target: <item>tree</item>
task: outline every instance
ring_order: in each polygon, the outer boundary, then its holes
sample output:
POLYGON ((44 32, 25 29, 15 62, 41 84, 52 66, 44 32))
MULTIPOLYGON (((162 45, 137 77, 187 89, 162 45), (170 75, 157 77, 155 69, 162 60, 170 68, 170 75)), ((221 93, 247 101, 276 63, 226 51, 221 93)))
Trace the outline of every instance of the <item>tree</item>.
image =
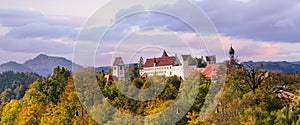
POLYGON ((20 112, 17 116, 15 120, 16 124, 37 124, 39 123, 43 113, 44 113, 47 105, 48 104, 46 99, 47 97, 42 93, 36 89, 39 83, 37 82, 35 82, 29 86, 32 87, 27 91, 25 95, 21 101, 22 101, 22 109, 21 107, 20 112))
POLYGON ((17 72, 7 71, 9 72, 4 72, 1 74, 0 75, 0 95, 1 93, 0 100, 0 104, 2 103, 12 101, 10 100, 21 99, 24 95, 26 90, 28 89, 30 84, 35 81, 40 79, 41 77, 39 76, 35 73, 29 73, 17 72))
POLYGON ((54 68, 53 73, 49 78, 45 78, 37 87, 37 91, 38 90, 47 96, 48 100, 54 103, 58 103, 60 97, 64 90, 66 85, 67 85, 68 80, 69 76, 70 78, 71 72, 63 67, 61 69, 58 65, 58 67, 54 68))
MULTIPOLYGON (((248 86, 252 89, 253 93, 256 93, 256 89, 260 87, 264 79, 268 77, 268 73, 267 71, 263 71, 259 70, 259 68, 253 66, 253 64, 247 64, 246 66, 248 67, 244 68, 245 72, 245 74, 243 74, 245 77, 245 81, 248 86)), ((262 68, 262 65, 261 66, 262 68)))
POLYGON ((2 113, 2 117, 0 123, 1 124, 15 124, 15 120, 20 111, 21 107, 22 107, 20 101, 16 100, 15 101, 11 101, 13 102, 7 104, 4 108, 2 113))
POLYGON ((144 62, 143 57, 140 57, 138 65, 138 68, 142 68, 144 66, 144 62))

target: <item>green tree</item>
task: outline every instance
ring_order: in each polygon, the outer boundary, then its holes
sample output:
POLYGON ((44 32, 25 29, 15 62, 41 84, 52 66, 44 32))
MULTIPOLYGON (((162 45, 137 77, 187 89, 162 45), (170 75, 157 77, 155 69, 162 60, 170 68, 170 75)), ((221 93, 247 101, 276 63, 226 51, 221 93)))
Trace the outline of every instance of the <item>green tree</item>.
POLYGON ((49 78, 45 78, 37 87, 37 89, 47 96, 48 100, 54 103, 58 103, 59 100, 61 95, 63 92, 66 85, 67 85, 68 80, 69 76, 70 78, 71 72, 63 67, 62 68, 58 67, 56 67, 55 69, 54 67, 53 73, 49 78))

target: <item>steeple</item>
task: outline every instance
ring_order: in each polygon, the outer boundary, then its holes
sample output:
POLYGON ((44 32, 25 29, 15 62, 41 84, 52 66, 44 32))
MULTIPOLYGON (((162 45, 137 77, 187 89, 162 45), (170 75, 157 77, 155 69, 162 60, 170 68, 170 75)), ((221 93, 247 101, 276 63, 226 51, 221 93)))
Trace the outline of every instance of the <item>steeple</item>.
POLYGON ((164 49, 162 56, 163 57, 168 57, 168 55, 164 49))
POLYGON ((232 55, 233 54, 234 55, 235 54, 235 50, 233 48, 231 43, 230 51, 229 49, 229 54, 232 55))
POLYGON ((230 60, 233 60, 234 58, 235 50, 233 48, 231 43, 230 51, 229 49, 230 60))

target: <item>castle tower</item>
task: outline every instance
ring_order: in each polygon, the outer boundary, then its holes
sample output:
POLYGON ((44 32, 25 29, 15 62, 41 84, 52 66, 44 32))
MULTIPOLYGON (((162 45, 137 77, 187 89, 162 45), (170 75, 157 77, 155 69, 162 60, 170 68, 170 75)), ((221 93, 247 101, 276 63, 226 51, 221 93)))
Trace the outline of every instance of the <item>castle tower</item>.
POLYGON ((113 76, 117 77, 119 81, 120 80, 124 80, 125 78, 125 66, 123 61, 121 57, 116 57, 113 64, 113 76))
POLYGON ((232 44, 229 51, 230 59, 230 60, 234 60, 234 57, 235 51, 232 46, 232 44))

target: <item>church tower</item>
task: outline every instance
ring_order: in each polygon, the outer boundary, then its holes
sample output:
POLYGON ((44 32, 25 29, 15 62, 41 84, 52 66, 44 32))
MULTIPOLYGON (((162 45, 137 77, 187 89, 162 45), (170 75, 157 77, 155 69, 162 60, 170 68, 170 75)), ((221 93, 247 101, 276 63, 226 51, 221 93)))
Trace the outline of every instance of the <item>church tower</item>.
POLYGON ((231 61, 234 60, 235 51, 232 46, 232 44, 229 51, 230 59, 231 61))
POLYGON ((121 57, 116 57, 113 64, 113 76, 117 77, 119 81, 120 80, 124 80, 125 78, 125 65, 121 57))

